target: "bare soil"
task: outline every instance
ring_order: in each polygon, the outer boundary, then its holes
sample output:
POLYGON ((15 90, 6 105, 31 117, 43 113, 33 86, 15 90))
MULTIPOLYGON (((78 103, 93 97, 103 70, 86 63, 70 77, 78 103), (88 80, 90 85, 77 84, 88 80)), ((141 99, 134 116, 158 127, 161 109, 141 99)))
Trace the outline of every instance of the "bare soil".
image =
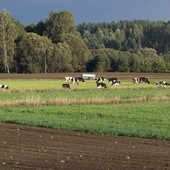
POLYGON ((168 141, 151 140, 134 138, 108 136, 96 135, 64 131, 53 129, 39 128, 20 125, 7 124, 1 123, 0 126, 0 170, 14 170, 18 169, 25 170, 36 170, 40 169, 49 170, 58 170, 62 169, 69 170, 102 170, 100 169, 109 170, 140 170, 144 169, 149 170, 170 170, 170 142, 168 141))

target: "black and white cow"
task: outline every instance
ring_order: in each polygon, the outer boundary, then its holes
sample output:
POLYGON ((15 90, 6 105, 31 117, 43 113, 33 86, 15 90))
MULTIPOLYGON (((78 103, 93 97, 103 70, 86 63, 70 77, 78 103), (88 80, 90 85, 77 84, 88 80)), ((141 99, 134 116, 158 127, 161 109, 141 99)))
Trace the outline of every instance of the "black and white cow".
POLYGON ((61 85, 63 86, 62 87, 65 89, 71 89, 70 84, 66 83, 65 83, 61 85))
POLYGON ((73 77, 65 77, 65 83, 71 83, 73 79, 73 77))
POLYGON ((75 80, 75 82, 78 86, 79 82, 85 82, 84 78, 80 77, 76 77, 75 80))
POLYGON ((156 83, 156 86, 161 87, 165 87, 170 86, 170 83, 169 83, 165 81, 160 81, 156 83))
POLYGON ((133 78, 133 83, 137 85, 139 84, 139 78, 133 78))
POLYGON ((80 77, 74 77, 76 78, 72 77, 65 77, 65 83, 70 83, 77 84, 78 86, 79 82, 85 82, 84 78, 80 77))
POLYGON ((76 81, 74 77, 65 77, 66 81, 64 82, 67 83, 72 84, 70 83, 75 84, 76 82, 76 81))
POLYGON ((95 83, 97 84, 97 88, 102 88, 103 89, 107 88, 106 84, 102 82, 97 82, 99 83, 95 83))
POLYGON ((108 83, 112 84, 114 82, 118 80, 117 78, 108 78, 108 83))
POLYGON ((96 83, 103 82, 105 80, 107 80, 103 77, 99 77, 98 79, 97 77, 96 83))
POLYGON ((148 78, 146 77, 136 77, 138 78, 133 78, 133 83, 138 85, 138 84, 142 83, 146 83, 150 84, 150 82, 148 78))
POLYGON ((165 85, 166 86, 170 86, 170 83, 166 82, 165 85))
POLYGON ((72 78, 70 83, 76 84, 74 83, 76 83, 76 79, 73 77, 72 78))
POLYGON ((0 87, 0 89, 9 89, 9 86, 7 85, 1 84, 0 87))
POLYGON ((117 86, 121 84, 122 83, 118 80, 113 80, 115 81, 112 81, 111 87, 117 86))
POLYGON ((145 77, 139 77, 139 83, 143 83, 142 82, 150 84, 149 78, 145 77))

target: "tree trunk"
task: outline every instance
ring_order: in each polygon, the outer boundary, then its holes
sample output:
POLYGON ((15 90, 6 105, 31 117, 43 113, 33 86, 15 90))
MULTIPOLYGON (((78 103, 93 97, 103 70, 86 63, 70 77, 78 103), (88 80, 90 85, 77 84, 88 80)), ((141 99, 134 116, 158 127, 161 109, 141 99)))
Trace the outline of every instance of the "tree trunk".
POLYGON ((6 27, 3 19, 2 21, 2 27, 3 31, 2 29, 3 35, 2 33, 3 39, 3 46, 4 60, 4 65, 5 73, 8 73, 9 75, 9 68, 7 58, 7 50, 6 37, 6 27))

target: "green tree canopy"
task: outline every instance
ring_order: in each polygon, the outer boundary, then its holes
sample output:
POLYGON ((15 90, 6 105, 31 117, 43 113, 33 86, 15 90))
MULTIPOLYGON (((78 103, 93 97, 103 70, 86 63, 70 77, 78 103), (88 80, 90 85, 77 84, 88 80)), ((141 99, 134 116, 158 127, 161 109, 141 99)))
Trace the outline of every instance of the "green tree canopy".
POLYGON ((153 48, 159 53, 160 53, 164 54, 170 50, 170 31, 165 28, 166 27, 160 27, 156 26, 154 27, 150 27, 152 28, 145 29, 142 44, 144 47, 153 48))
POLYGON ((25 33, 18 37, 18 38, 16 41, 16 57, 15 57, 17 64, 17 72, 35 73, 39 73, 46 72, 48 69, 48 63, 51 59, 50 58, 53 48, 52 42, 46 37, 43 37, 38 35, 34 33, 25 33))
POLYGON ((71 49, 73 58, 73 67, 75 71, 82 71, 86 69, 86 64, 89 59, 90 59, 91 55, 90 51, 89 50, 82 39, 79 35, 67 34, 66 34, 61 37, 61 42, 64 42, 68 44, 70 49, 71 49))
POLYGON ((57 12, 52 11, 50 14, 49 19, 47 22, 47 35, 51 40, 52 38, 52 42, 55 43, 61 42, 60 38, 64 35, 67 34, 79 35, 78 34, 77 28, 74 22, 72 14, 69 11, 57 12))
POLYGON ((53 44, 53 49, 51 58, 49 64, 49 70, 47 71, 52 72, 71 72, 75 70, 73 70, 72 61, 73 59, 71 51, 69 47, 66 43, 59 43, 57 44, 53 44))

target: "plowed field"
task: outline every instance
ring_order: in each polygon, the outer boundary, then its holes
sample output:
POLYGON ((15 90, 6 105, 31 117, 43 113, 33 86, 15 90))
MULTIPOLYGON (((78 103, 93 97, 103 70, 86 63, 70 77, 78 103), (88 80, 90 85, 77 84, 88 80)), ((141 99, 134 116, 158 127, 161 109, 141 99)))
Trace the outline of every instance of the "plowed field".
POLYGON ((6 124, 0 123, 0 170, 7 170, 24 169, 33 170, 31 169, 58 170, 62 169, 69 170, 98 170, 102 169, 119 170, 139 170, 143 169, 152 170, 170 170, 170 142, 168 141, 151 140, 132 138, 122 137, 104 136, 62 131, 42 128, 38 128, 19 125, 6 124))
MULTIPOLYGON (((132 78, 141 76, 145 76, 149 78, 150 80, 155 79, 166 80, 170 79, 170 74, 168 73, 138 73, 118 72, 96 72, 98 73, 93 73, 91 74, 96 74, 96 78, 97 77, 103 76, 104 78, 115 77, 116 77, 121 80, 124 79, 128 79, 132 80, 132 78)), ((0 74, 0 79, 61 79, 65 80, 65 77, 68 76, 72 76, 74 77, 81 76, 81 73, 49 73, 43 74, 45 73, 35 74, 16 74, 12 73, 14 74, 0 74)))

